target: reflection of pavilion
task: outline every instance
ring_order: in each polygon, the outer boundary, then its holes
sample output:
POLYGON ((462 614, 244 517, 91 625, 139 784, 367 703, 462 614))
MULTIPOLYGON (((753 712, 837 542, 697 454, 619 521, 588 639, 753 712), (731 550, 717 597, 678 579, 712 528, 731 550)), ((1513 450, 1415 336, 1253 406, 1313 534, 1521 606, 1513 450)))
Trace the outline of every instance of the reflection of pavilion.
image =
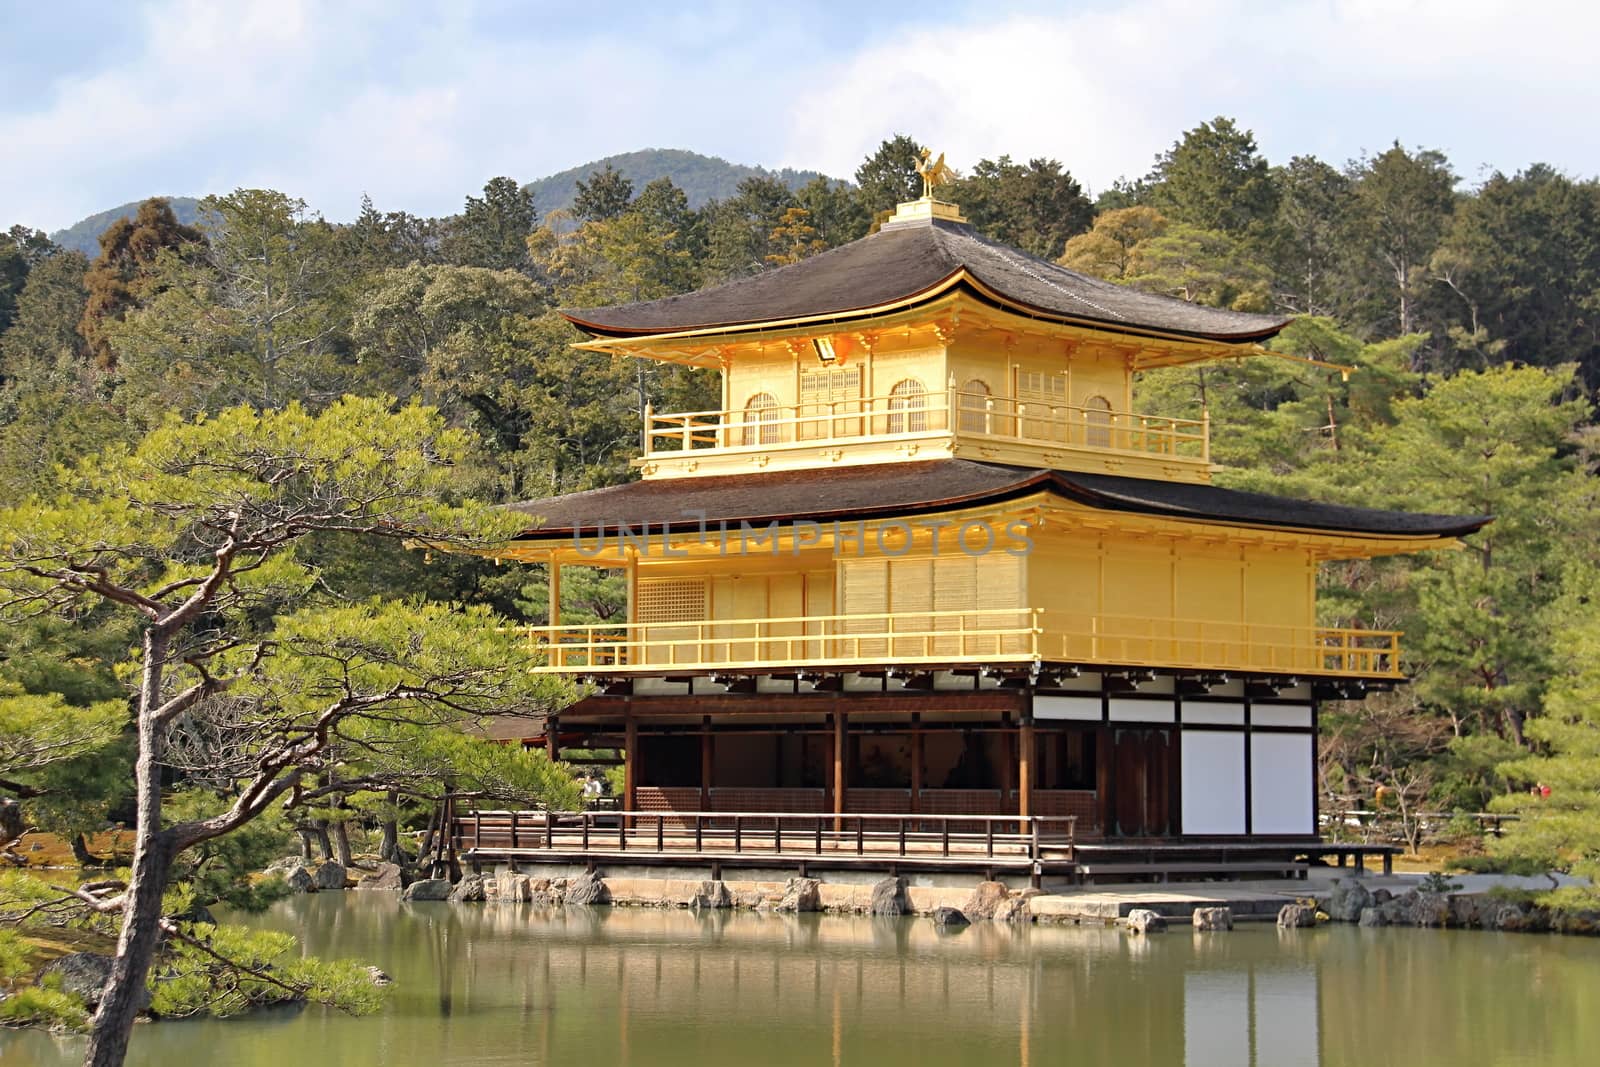
POLYGON ((1252 965, 1248 970, 1192 971, 1184 975, 1184 1067, 1231 1067, 1248 1064, 1252 1067, 1314 1067, 1320 1062, 1318 976, 1314 967, 1289 963, 1252 965))
MULTIPOLYGON (((589 681, 594 691, 532 738, 508 724, 506 737, 549 748, 617 749, 625 759, 627 811, 923 816, 943 840, 941 816, 1005 817, 1010 833, 1048 817, 1075 817, 1077 838, 1252 843, 1288 850, 1316 842, 1314 730, 1319 699, 1357 699, 1402 678, 1398 634, 1319 626, 1315 590, 1319 564, 1448 546, 1486 520, 1377 511, 1235 492, 1211 484, 1209 417, 1185 421, 1132 410, 1139 372, 1248 357, 1287 320, 1190 305, 1084 277, 981 237, 952 205, 927 198, 906 204, 873 236, 773 271, 682 297, 567 313, 593 351, 706 369, 721 376, 718 410, 645 416, 639 482, 517 505, 533 522, 500 556, 549 568, 549 624, 529 634, 537 669, 589 681), (627 574, 627 618, 594 626, 562 623, 562 566, 611 567, 627 574)), ((605 863, 613 843, 569 838, 564 852, 605 863)), ((500 839, 493 858, 539 860, 541 852, 500 839)), ((814 849, 836 855, 847 842, 831 838, 814 849)))
POLYGON ((589 1062, 660 1062, 646 1052, 666 1041, 688 1042, 705 1063, 1011 1063, 1293 1067, 1318 1063, 1318 979, 1314 966, 1264 931, 1200 939, 1179 931, 1143 942, 1109 928, 977 925, 955 936, 941 934, 929 923, 835 917, 641 910, 538 912, 512 905, 451 913, 474 952, 458 1000, 472 1002, 472 984, 510 979, 530 982, 530 1004, 554 995, 560 1007, 538 1020, 549 1062, 563 1062, 579 1036, 563 1029, 581 1021, 607 1020, 587 1037, 589 1062), (782 1033, 786 1056, 774 1057, 769 1044, 782 1033))

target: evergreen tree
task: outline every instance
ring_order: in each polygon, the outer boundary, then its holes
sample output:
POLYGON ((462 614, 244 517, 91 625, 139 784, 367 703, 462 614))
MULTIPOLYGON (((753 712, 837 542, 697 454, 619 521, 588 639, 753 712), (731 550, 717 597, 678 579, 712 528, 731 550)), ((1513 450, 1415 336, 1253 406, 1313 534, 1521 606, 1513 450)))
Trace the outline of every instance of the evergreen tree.
POLYGON ((1061 255, 1068 239, 1087 230, 1093 221, 1093 210, 1079 183, 1056 160, 1032 159, 1025 165, 1013 162, 1008 155, 995 160, 982 160, 973 167, 972 173, 943 194, 960 205, 963 213, 977 229, 994 239, 1051 260, 1061 255))
POLYGON ((604 221, 615 218, 626 210, 633 196, 633 182, 607 164, 603 170, 593 172, 587 181, 579 180, 576 184, 577 191, 572 206, 572 214, 582 221, 604 221))
POLYGON ((881 143, 878 149, 864 160, 854 173, 858 201, 869 216, 879 221, 899 203, 916 199, 922 195, 922 181, 917 171, 922 146, 906 135, 899 134, 881 143))
POLYGON ((1446 231, 1455 205, 1455 176, 1444 154, 1430 150, 1408 152, 1397 143, 1377 157, 1364 158, 1350 168, 1354 194, 1349 250, 1358 304, 1346 307, 1347 316, 1357 319, 1356 325, 1374 327, 1390 335, 1416 333, 1422 325, 1417 303, 1424 294, 1428 264, 1446 231))
POLYGON ((1231 118, 1220 117, 1186 132, 1167 152, 1157 158, 1155 167, 1145 181, 1149 188, 1147 201, 1174 222, 1201 229, 1221 232, 1235 238, 1261 238, 1277 212, 1279 194, 1266 160, 1260 155, 1252 132, 1240 129, 1231 118))
POLYGON ((118 360, 111 339, 116 325, 131 311, 150 301, 171 278, 174 267, 167 261, 204 240, 201 230, 178 223, 167 200, 155 197, 142 203, 133 219, 118 219, 99 238, 100 254, 91 264, 86 281, 88 294, 79 328, 100 367, 114 369, 118 360))
POLYGON ((467 197, 463 213, 450 222, 443 240, 444 259, 453 264, 499 270, 529 270, 527 238, 538 222, 532 194, 510 178, 501 176, 491 179, 483 188, 482 197, 467 197))
POLYGON ((16 312, 17 304, 30 272, 37 264, 57 250, 43 232, 16 225, 8 231, 0 232, 0 336, 10 327, 16 312))

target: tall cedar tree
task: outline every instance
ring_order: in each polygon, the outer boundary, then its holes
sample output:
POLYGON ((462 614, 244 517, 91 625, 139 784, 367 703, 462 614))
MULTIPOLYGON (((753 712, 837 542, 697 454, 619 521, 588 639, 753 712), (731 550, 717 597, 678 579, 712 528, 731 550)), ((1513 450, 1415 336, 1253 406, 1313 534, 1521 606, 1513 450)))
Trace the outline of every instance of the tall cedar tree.
POLYGON ((97 363, 104 369, 113 369, 117 362, 109 325, 124 318, 127 313, 149 299, 162 274, 157 267, 163 252, 176 252, 205 238, 199 229, 179 223, 166 199, 153 197, 142 203, 133 219, 119 219, 99 237, 100 254, 91 265, 86 281, 88 293, 79 328, 97 363))

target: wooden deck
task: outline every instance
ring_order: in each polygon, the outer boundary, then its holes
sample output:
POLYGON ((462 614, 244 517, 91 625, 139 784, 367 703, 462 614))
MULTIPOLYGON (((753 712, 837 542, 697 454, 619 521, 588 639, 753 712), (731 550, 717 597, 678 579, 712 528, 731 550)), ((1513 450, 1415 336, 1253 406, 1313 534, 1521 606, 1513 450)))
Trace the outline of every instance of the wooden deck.
POLYGON ((504 863, 621 864, 669 867, 710 867, 718 878, 723 868, 788 868, 803 873, 828 870, 881 870, 1025 876, 1035 883, 1046 877, 1093 883, 1274 876, 1303 879, 1312 861, 1337 855, 1341 866, 1353 856, 1360 872, 1366 855, 1382 856, 1386 872, 1394 847, 1327 844, 1316 838, 1246 839, 1207 841, 1139 840, 1077 840, 1075 816, 1051 816, 691 811, 610 811, 560 812, 487 810, 454 814, 450 844, 463 862, 484 866, 504 863))
POLYGON ((452 822, 454 847, 464 861, 482 864, 505 862, 624 862, 643 865, 709 865, 713 867, 796 867, 800 869, 874 869, 1003 872, 1033 876, 1071 873, 1074 862, 1076 816, 1018 816, 661 811, 550 813, 535 811, 482 811, 457 814, 452 822))

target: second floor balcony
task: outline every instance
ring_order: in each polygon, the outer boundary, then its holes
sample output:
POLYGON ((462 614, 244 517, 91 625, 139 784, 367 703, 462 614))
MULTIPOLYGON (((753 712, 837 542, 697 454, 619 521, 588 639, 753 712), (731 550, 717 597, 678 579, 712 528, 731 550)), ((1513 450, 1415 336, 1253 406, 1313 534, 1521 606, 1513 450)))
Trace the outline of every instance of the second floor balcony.
POLYGON ((935 392, 906 387, 904 382, 889 394, 786 405, 762 393, 740 409, 675 413, 645 411, 641 461, 646 476, 670 476, 694 473, 732 473, 757 467, 819 466, 830 462, 859 463, 949 455, 1001 463, 1201 482, 1210 481, 1209 418, 1181 419, 1117 410, 1099 397, 1081 405, 979 392, 954 386, 935 392))
POLYGON ((1064 664, 1117 667, 1151 667, 1396 680, 1401 677, 1399 632, 1148 617, 1023 608, 958 610, 673 622, 536 627, 527 631, 538 660, 535 671, 582 675, 658 675, 723 669, 754 672, 803 668, 953 667, 1011 664, 1064 664))

